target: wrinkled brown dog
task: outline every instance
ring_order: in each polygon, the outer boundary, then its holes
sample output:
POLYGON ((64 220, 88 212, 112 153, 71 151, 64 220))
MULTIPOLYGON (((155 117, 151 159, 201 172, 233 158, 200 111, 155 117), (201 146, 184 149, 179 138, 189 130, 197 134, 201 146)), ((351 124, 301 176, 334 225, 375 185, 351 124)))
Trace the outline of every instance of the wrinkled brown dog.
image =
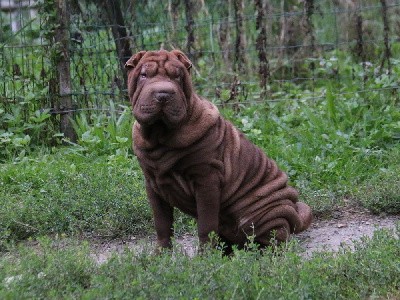
POLYGON ((255 235, 255 241, 263 245, 268 244, 274 233, 278 241, 285 241, 291 233, 295 233, 305 230, 311 223, 311 209, 305 204, 298 201, 298 193, 294 188, 287 186, 287 175, 279 170, 275 162, 269 158, 228 121, 224 120, 214 105, 196 94, 193 89, 189 71, 191 63, 183 53, 177 50, 169 52, 162 50, 153 52, 140 52, 130 58, 126 64, 128 72, 128 91, 136 120, 133 130, 133 147, 145 176, 147 195, 153 211, 159 247, 170 247, 173 233, 173 206, 197 219, 199 241, 203 244, 209 241, 209 234, 214 231, 223 240, 231 244, 244 245, 248 235, 255 235))

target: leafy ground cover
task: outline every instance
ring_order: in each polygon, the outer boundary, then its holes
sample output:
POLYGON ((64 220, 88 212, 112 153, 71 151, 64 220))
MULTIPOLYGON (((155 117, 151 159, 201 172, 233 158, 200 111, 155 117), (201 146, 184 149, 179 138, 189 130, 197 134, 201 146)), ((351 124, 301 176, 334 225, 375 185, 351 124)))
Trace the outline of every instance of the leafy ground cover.
MULTIPOLYGON (((138 251, 129 248, 100 265, 93 257, 90 242, 94 240, 147 236, 153 234, 152 218, 144 190, 142 174, 130 149, 132 120, 129 108, 110 101, 110 93, 102 93, 104 87, 112 86, 112 66, 118 65, 116 57, 110 53, 93 55, 93 45, 109 40, 110 31, 106 28, 86 31, 77 52, 72 58, 72 80, 80 88, 75 98, 81 113, 76 115, 73 124, 79 140, 78 144, 60 148, 63 136, 58 131, 58 120, 49 108, 56 101, 49 90, 49 80, 54 77, 49 59, 54 56, 54 47, 37 48, 11 47, 5 52, 1 83, 6 97, 0 101, 0 299, 130 299, 134 298, 295 299, 400 299, 400 224, 392 231, 379 229, 371 239, 363 238, 351 248, 343 246, 338 253, 317 252, 304 259, 304 250, 295 240, 279 247, 272 247, 261 254, 249 240, 249 251, 236 251, 233 257, 223 257, 219 251, 211 250, 195 257, 187 257, 176 244, 174 252, 153 256, 148 248, 138 251), (108 107, 106 111, 87 111, 95 102, 108 107), (85 79, 90 86, 89 95, 85 86, 85 79), (38 59, 44 51, 45 61, 38 59), (34 78, 40 74, 40 82, 34 78)), ((271 59, 271 78, 265 93, 267 100, 260 98, 256 65, 259 61, 255 51, 247 51, 253 66, 242 78, 231 71, 231 67, 211 53, 216 53, 208 22, 196 27, 197 37, 208 36, 198 41, 200 51, 208 49, 197 61, 193 79, 198 92, 220 105, 222 112, 288 173, 292 184, 300 190, 301 199, 312 207, 318 224, 336 219, 338 211, 361 207, 377 215, 400 215, 400 118, 399 93, 400 73, 399 46, 396 37, 389 38, 392 57, 385 62, 383 44, 370 42, 382 34, 382 25, 375 14, 378 10, 365 9, 354 14, 362 28, 366 48, 351 45, 346 49, 332 49, 304 56, 285 54, 291 60, 271 59)), ((340 24, 345 30, 337 30, 335 14, 322 14, 338 6, 327 1, 313 17, 317 44, 335 40, 354 31, 354 22, 340 24)), ((168 19, 165 7, 150 5, 153 1, 141 1, 138 18, 147 22, 161 13, 168 19)), ((175 231, 179 234, 189 232, 195 235, 195 221, 177 212, 175 231)), ((148 31, 142 45, 165 40, 165 30, 148 31)), ((39 23, 33 30, 33 35, 50 34, 48 26, 39 23)), ((247 37, 251 42, 257 35, 252 24, 247 37)), ((276 38, 281 39, 280 25, 272 28, 276 38)), ((218 19, 222 12, 229 23, 224 11, 210 10, 218 19)), ((338 22, 349 17, 340 10, 338 22)), ((184 42, 184 31, 176 31, 184 42)))
POLYGON ((379 230, 371 239, 367 238, 357 243, 353 252, 348 248, 342 248, 339 253, 320 252, 307 259, 302 258, 299 254, 298 244, 292 242, 281 247, 272 247, 262 252, 257 251, 253 244, 249 243, 249 251, 236 251, 232 257, 225 257, 217 250, 208 251, 202 255, 192 257, 182 254, 177 247, 174 253, 165 253, 159 256, 149 255, 146 251, 138 252, 126 249, 124 253, 113 257, 102 265, 96 264, 90 255, 87 244, 64 247, 59 247, 56 241, 47 238, 41 239, 38 247, 33 251, 28 247, 9 248, 12 254, 1 255, 0 264, 0 297, 4 299, 25 299, 29 298, 54 299, 151 299, 155 298, 178 299, 339 299, 360 299, 386 297, 392 299, 399 297, 400 277, 400 240, 394 237, 394 231, 379 230))
MULTIPOLYGON (((241 129, 288 173, 292 184, 300 190, 302 200, 310 204, 316 216, 329 216, 333 209, 343 204, 342 199, 348 199, 369 209, 375 213, 390 213, 395 214, 400 212, 399 174, 400 166, 400 148, 396 134, 399 129, 400 115, 392 99, 388 98, 376 103, 365 104, 366 99, 353 99, 338 105, 336 114, 337 124, 329 118, 325 101, 307 106, 295 102, 276 105, 272 107, 249 107, 234 115, 229 111, 224 111, 225 115, 241 129)), ((86 233, 102 236, 117 236, 145 232, 151 225, 151 213, 148 207, 143 186, 143 177, 136 160, 126 145, 128 133, 113 131, 108 128, 129 128, 130 118, 115 118, 111 126, 110 116, 105 126, 99 120, 93 125, 82 121, 80 125, 81 144, 72 147, 41 150, 30 156, 18 157, 0 166, 0 196, 3 204, 0 209, 1 241, 18 240, 45 234, 65 233, 69 234, 86 233)))
POLYGON ((22 240, 32 236, 61 233, 72 234, 84 233, 89 235, 108 236, 116 236, 131 233, 136 234, 148 230, 151 216, 143 187, 143 179, 138 167, 133 160, 125 156, 88 158, 68 151, 62 151, 55 154, 39 156, 34 159, 27 158, 15 164, 1 165, 0 194, 2 204, 0 211, 1 240, 22 240))
MULTIPOLYGON (((12 144, 10 152, 3 133, 3 162, 0 167, 0 298, 12 299, 31 298, 81 298, 88 299, 121 298, 200 298, 301 299, 306 298, 329 299, 334 298, 355 299, 379 296, 391 298, 400 297, 399 227, 395 232, 381 230, 371 239, 362 239, 353 250, 343 248, 336 254, 326 252, 316 253, 309 259, 303 259, 299 245, 292 242, 280 248, 268 249, 262 256, 250 242, 250 251, 237 251, 232 258, 222 257, 220 252, 212 251, 190 258, 176 250, 174 254, 167 253, 155 258, 147 252, 126 251, 101 265, 96 264, 83 238, 111 238, 127 236, 147 236, 153 233, 152 218, 144 190, 142 174, 129 146, 131 120, 128 109, 124 107, 124 114, 118 115, 115 110, 103 115, 88 117, 82 114, 74 124, 79 137, 79 144, 61 148, 37 147, 24 152, 19 144, 12 144), (39 247, 19 246, 20 241, 39 241, 39 247), (60 246, 67 236, 77 244, 60 246)), ((330 218, 337 209, 346 205, 361 206, 376 214, 400 214, 400 119, 398 95, 392 91, 370 90, 369 94, 343 91, 334 95, 327 89, 325 98, 314 101, 297 100, 242 107, 239 111, 226 108, 220 110, 288 173, 292 184, 300 190, 302 200, 310 204, 317 219, 330 218)), ((178 213, 177 234, 195 229, 194 221, 178 213)))

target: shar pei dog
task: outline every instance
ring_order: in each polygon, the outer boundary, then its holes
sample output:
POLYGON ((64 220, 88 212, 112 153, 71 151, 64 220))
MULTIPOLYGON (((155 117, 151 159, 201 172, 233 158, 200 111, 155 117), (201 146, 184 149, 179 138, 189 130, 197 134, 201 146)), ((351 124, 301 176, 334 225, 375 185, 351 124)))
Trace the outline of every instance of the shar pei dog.
POLYGON ((310 206, 298 201, 298 192, 287 184, 287 175, 278 168, 276 162, 269 158, 229 122, 222 117, 215 105, 199 96, 194 92, 189 71, 192 65, 190 61, 181 51, 176 50, 170 51, 159 51, 142 51, 132 56, 126 63, 128 75, 128 91, 135 119, 133 127, 133 148, 145 176, 146 192, 153 212, 158 245, 158 249, 171 247, 171 238, 173 234, 173 211, 175 207, 196 219, 200 246, 210 242, 210 233, 214 233, 229 245, 244 246, 249 236, 254 236, 255 241, 261 245, 268 245, 273 237, 280 242, 286 240, 291 233, 297 233, 304 230, 310 225, 312 217, 310 206))

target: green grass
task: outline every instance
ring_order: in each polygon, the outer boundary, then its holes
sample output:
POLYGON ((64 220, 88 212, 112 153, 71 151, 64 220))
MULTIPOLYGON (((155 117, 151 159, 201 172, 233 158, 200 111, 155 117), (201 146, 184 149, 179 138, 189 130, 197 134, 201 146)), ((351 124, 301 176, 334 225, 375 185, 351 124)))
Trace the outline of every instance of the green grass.
POLYGON ((147 231, 151 224, 151 216, 143 186, 143 177, 136 161, 127 155, 113 155, 105 157, 96 157, 82 156, 68 149, 59 151, 55 154, 39 156, 31 159, 26 158, 22 161, 17 163, 4 164, 0 166, 0 197, 2 204, 0 208, 0 241, 25 239, 31 236, 60 233, 75 234, 92 234, 102 236, 117 236, 129 234, 139 234, 147 231))
MULTIPOLYGON (((217 250, 190 258, 177 251, 156 256, 127 250, 99 266, 94 261, 86 237, 114 238, 120 236, 153 234, 151 213, 145 194, 142 173, 130 150, 130 131, 132 120, 129 107, 115 107, 108 94, 94 93, 93 86, 100 93, 109 84, 117 65, 115 56, 108 52, 109 31, 97 29, 84 35, 84 48, 89 51, 71 56, 73 85, 89 85, 92 89, 75 91, 73 100, 82 105, 101 107, 107 102, 108 112, 83 113, 75 118, 74 127, 78 136, 78 145, 56 149, 44 148, 61 143, 56 121, 44 107, 49 107, 48 80, 36 80, 43 75, 50 76, 50 62, 41 60, 27 67, 25 63, 42 54, 46 49, 27 50, 14 48, 5 53, 3 94, 18 101, 0 103, 0 299, 114 299, 151 298, 280 299, 347 299, 400 298, 400 223, 395 232, 379 230, 372 239, 365 239, 355 245, 354 251, 344 247, 336 254, 321 252, 308 259, 301 256, 302 249, 293 241, 278 248, 268 249, 262 254, 257 251, 236 251, 232 258, 223 257, 217 250), (92 52, 97 41, 97 32, 107 53, 92 52), (15 65, 33 74, 13 75, 15 65), (87 64, 83 61, 89 57, 97 63, 87 64)), ((392 74, 380 69, 378 46, 370 58, 377 58, 367 68, 353 60, 351 51, 342 50, 324 51, 315 59, 316 69, 311 71, 308 58, 295 66, 288 60, 286 69, 279 60, 270 59, 271 69, 282 68, 282 78, 274 71, 267 101, 262 104, 239 106, 241 111, 223 110, 223 114, 242 130, 289 174, 291 184, 298 188, 301 200, 309 204, 317 217, 327 217, 346 200, 364 207, 377 214, 400 214, 400 129, 399 88, 400 60, 391 59, 392 74), (274 82, 287 77, 314 77, 299 84, 291 82, 274 82)), ((206 54, 198 59, 193 77, 198 93, 218 103, 228 101, 234 76, 219 58, 206 54), (215 98, 214 84, 222 95, 215 98)), ((255 52, 249 47, 250 74, 241 74, 238 95, 232 102, 252 102, 259 99, 260 92, 257 81, 255 52)), ((326 15, 315 14, 316 40, 325 43, 338 37, 330 24, 337 21, 326 15)), ((200 49, 212 48, 212 52, 219 52, 219 46, 209 34, 208 21, 196 29, 200 49)), ((154 25, 141 44, 153 46, 166 38, 164 29, 154 25)), ((181 213, 177 213, 176 233, 195 232, 196 223, 181 213)), ((143 5, 137 19, 159 21, 154 11, 166 8, 143 5)), ((185 40, 184 23, 175 34, 178 43, 185 40)), ((393 57, 399 52, 398 44, 391 42, 393 57)), ((246 37, 254 40, 254 26, 246 37)), ((216 9, 209 11, 218 18, 220 12, 216 9)), ((374 18, 365 11, 362 18, 374 18)), ((248 6, 246 16, 254 11, 248 6)), ((116 89, 115 98, 122 97, 116 89)), ((332 7, 327 1, 322 7, 332 7)))
MULTIPOLYGON (((3 157, 0 168, 0 299, 50 298, 117 299, 152 298, 291 299, 351 299, 400 296, 400 263, 399 224, 396 232, 379 231, 372 240, 366 239, 356 245, 355 250, 343 249, 337 254, 319 253, 307 260, 300 255, 302 251, 293 241, 280 249, 269 249, 262 255, 256 251, 236 251, 232 258, 223 257, 217 250, 192 258, 177 253, 156 256, 128 251, 99 266, 93 260, 85 237, 113 238, 120 236, 154 234, 152 216, 145 194, 143 176, 136 159, 131 153, 129 140, 131 120, 127 107, 120 116, 114 108, 111 113, 88 116, 82 115, 74 122, 80 144, 62 148, 35 148, 32 144, 26 152, 3 145, 5 150, 19 150, 3 157), (39 246, 16 246, 22 241, 39 239, 39 246), (71 246, 63 240, 65 236, 74 241, 71 246)), ((389 91, 371 92, 367 95, 355 93, 350 85, 335 96, 327 87, 325 98, 314 101, 297 100, 244 107, 238 113, 226 108, 221 112, 242 130, 253 142, 259 146, 289 174, 291 184, 298 188, 301 200, 311 205, 315 217, 327 217, 345 202, 360 205, 377 214, 400 214, 400 119, 398 95, 389 91)), ((195 233, 195 221, 178 212, 175 231, 179 234, 186 232, 195 233)), ((293 99, 299 99, 298 89, 293 91, 293 99)))
POLYGON ((400 161, 400 152, 398 148, 397 151, 393 151, 391 158, 393 162, 397 161, 397 164, 395 163, 387 169, 380 169, 375 176, 361 184, 354 192, 352 196, 353 198, 358 200, 361 205, 367 208, 372 212, 378 214, 384 213, 395 214, 400 213, 400 166, 398 162, 400 161))
MULTIPOLYGON (((293 241, 282 247, 266 249, 264 253, 252 250, 246 251, 235 251, 235 255, 229 258, 214 250, 191 258, 175 250, 175 254, 165 253, 159 256, 154 256, 141 252, 134 252, 127 250, 121 255, 116 255, 102 265, 96 264, 92 257, 87 244, 64 247, 59 246, 62 241, 52 241, 46 238, 41 240, 35 251, 26 247, 9 247, 10 253, 0 257, 0 298, 5 299, 171 299, 357 299, 398 297, 400 285, 400 240, 394 237, 394 232, 380 230, 371 238, 366 238, 356 244, 354 252, 347 248, 343 248, 336 254, 325 252, 315 253, 309 260, 301 257, 298 245, 293 241)), ((400 233, 400 223, 396 230, 400 233)))
MULTIPOLYGON (((285 101, 285 103, 275 103, 265 106, 256 106, 243 109, 238 115, 228 110, 223 112, 272 158, 276 160, 279 166, 288 173, 292 184, 299 188, 303 200, 311 205, 316 215, 327 215, 335 205, 341 205, 341 199, 351 194, 356 195, 356 191, 368 181, 379 185, 381 190, 398 191, 400 176, 398 171, 400 159, 399 153, 400 149, 400 117, 398 99, 389 93, 384 94, 380 91, 361 96, 352 94, 353 98, 346 94, 334 96, 328 92, 325 99, 313 102, 285 101), (380 180, 386 169, 391 180, 380 180)), ((396 203, 390 212, 395 213, 400 212, 396 203)), ((364 200, 360 202, 370 208, 364 200)), ((380 210, 385 212, 384 204, 380 210)))
MULTIPOLYGON (((329 92, 326 98, 319 101, 303 103, 296 101, 244 108, 235 115, 232 110, 223 110, 223 114, 231 120, 271 157, 277 161, 279 166, 289 174, 291 184, 299 189, 302 200, 311 206, 315 216, 329 216, 334 209, 341 205, 344 198, 353 200, 354 204, 360 204, 375 213, 399 213, 400 147, 398 140, 400 117, 396 95, 388 93, 382 96, 379 92, 369 94, 367 98, 356 96, 349 99, 334 98, 329 92)), ((80 145, 64 149, 38 151, 29 156, 19 156, 0 166, 0 242, 25 239, 41 235, 61 233, 72 234, 88 234, 102 236, 119 236, 129 234, 147 233, 151 225, 151 214, 145 195, 142 173, 135 158, 131 156, 129 149, 130 125, 129 110, 125 109, 125 113, 119 116, 115 113, 95 117, 93 126, 83 115, 76 123, 80 145)), ((179 231, 190 223, 188 218, 180 217, 179 231)))

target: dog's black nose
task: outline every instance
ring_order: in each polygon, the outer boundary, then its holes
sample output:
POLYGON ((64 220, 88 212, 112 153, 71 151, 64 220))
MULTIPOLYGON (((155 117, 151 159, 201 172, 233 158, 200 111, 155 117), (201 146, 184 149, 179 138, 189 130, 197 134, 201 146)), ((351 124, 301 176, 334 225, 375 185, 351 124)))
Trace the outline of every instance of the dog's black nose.
POLYGON ((167 102, 171 99, 172 95, 172 93, 168 92, 158 92, 156 93, 155 94, 155 98, 158 102, 162 103, 166 103, 167 102))

